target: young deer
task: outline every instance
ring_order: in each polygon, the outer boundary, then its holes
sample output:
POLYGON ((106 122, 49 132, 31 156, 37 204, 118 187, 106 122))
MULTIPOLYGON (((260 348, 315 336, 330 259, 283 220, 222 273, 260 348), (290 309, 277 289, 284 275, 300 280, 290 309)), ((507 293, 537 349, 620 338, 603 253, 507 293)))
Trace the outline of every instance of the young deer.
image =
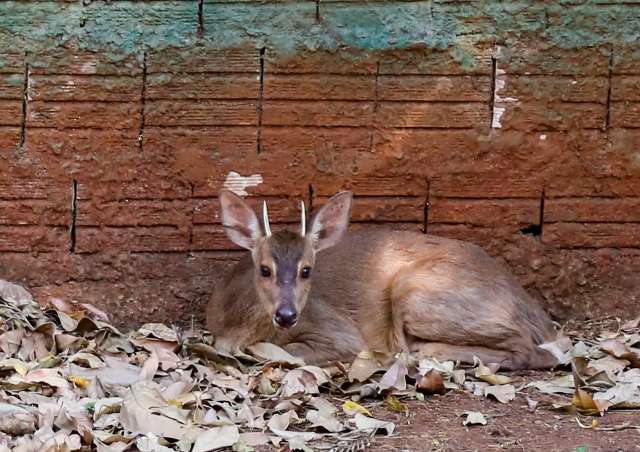
POLYGON ((362 350, 387 353, 409 351, 471 364, 476 356, 486 363, 498 363, 505 369, 547 368, 558 364, 562 351, 555 342, 558 337, 550 319, 535 300, 531 298, 512 276, 478 246, 460 241, 405 231, 375 231, 347 232, 352 200, 351 192, 340 192, 320 209, 307 229, 303 202, 301 232, 282 231, 271 234, 265 202, 263 206, 263 228, 251 208, 238 195, 225 190, 219 194, 223 225, 231 241, 252 252, 239 262, 226 285, 214 293, 208 307, 207 323, 219 349, 232 353, 259 341, 274 342, 309 364, 323 364, 333 361, 350 361, 362 350))

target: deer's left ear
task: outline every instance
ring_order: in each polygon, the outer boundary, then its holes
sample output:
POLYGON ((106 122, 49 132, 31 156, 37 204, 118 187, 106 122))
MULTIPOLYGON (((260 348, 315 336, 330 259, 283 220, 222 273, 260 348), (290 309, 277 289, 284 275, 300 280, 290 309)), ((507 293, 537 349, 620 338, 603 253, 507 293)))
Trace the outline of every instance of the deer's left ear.
POLYGON ((353 194, 349 191, 344 191, 333 196, 326 205, 321 208, 319 212, 315 215, 311 223, 309 236, 312 241, 314 248, 318 251, 334 246, 340 240, 347 229, 349 223, 353 194))

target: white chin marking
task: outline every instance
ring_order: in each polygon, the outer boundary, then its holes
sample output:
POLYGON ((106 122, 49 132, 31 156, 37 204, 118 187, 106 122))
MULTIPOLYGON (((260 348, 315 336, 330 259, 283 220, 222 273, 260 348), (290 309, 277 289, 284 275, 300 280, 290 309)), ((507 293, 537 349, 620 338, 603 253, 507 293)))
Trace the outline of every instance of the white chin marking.
POLYGON ((275 319, 276 318, 272 318, 272 322, 274 326, 276 329, 286 331, 284 330, 289 330, 296 326, 298 322, 297 321, 290 326, 283 326, 277 323, 275 319))

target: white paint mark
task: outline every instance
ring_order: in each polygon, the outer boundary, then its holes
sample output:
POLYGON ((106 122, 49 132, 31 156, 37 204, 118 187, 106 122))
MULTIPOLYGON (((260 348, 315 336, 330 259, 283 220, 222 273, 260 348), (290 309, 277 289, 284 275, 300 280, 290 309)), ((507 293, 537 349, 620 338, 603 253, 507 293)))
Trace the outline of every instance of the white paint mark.
POLYGON ((240 196, 247 196, 248 194, 245 188, 254 187, 260 185, 263 181, 262 176, 258 174, 254 174, 249 176, 243 176, 238 173, 234 171, 229 172, 222 187, 231 191, 240 196))
POLYGON ((543 141, 547 139, 547 135, 545 134, 540 134, 539 138, 542 142, 543 141))
MULTIPOLYGON (((507 75, 505 70, 501 69, 496 66, 495 73, 495 83, 493 96, 494 102, 493 101, 492 122, 492 128, 502 128, 502 122, 501 124, 502 117, 506 111, 507 105, 510 103, 518 102, 518 99, 514 97, 502 97, 499 93, 505 88, 507 81, 507 75)), ((499 47, 496 53, 497 56, 501 53, 501 49, 499 47)))
POLYGON ((494 104, 492 122, 492 128, 502 128, 501 119, 506 110, 506 108, 502 107, 500 107, 494 104))
POLYGON ((83 63, 80 68, 80 72, 83 74, 95 74, 97 71, 97 61, 88 61, 84 63, 83 63))
POLYGON ((27 76, 26 74, 27 80, 27 86, 26 93, 27 101, 32 101, 33 99, 31 96, 33 85, 33 79, 31 76, 31 72, 27 67, 27 76))

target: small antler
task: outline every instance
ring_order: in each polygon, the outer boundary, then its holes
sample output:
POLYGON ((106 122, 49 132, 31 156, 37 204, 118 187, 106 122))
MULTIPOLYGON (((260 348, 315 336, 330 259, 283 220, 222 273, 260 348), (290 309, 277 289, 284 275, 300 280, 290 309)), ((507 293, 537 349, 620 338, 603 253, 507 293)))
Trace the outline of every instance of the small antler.
POLYGON ((266 201, 263 201, 263 222, 264 226, 265 234, 267 237, 271 236, 271 232, 268 215, 267 206, 266 201))
POLYGON ((306 213, 304 201, 301 201, 301 237, 304 237, 306 232, 306 213))

